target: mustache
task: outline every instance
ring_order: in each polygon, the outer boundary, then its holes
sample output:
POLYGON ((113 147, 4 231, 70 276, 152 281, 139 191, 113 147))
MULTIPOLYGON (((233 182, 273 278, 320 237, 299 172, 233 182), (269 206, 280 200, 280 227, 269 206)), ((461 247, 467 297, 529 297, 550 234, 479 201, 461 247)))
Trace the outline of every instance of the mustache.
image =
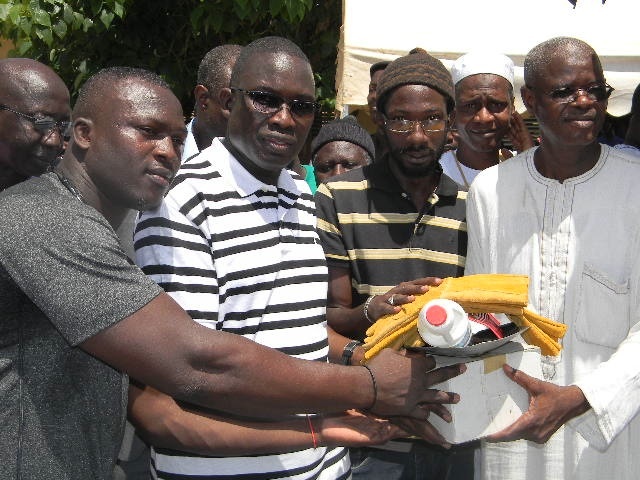
POLYGON ((437 151, 427 146, 411 146, 409 147, 399 148, 394 151, 399 154, 410 153, 416 153, 428 155, 428 154, 435 155, 437 151))

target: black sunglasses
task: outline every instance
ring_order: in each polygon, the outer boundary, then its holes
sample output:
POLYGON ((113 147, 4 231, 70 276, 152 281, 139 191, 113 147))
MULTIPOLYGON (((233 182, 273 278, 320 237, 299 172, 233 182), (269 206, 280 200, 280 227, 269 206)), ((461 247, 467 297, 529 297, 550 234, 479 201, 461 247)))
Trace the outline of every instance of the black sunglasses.
POLYGON ((297 117, 313 116, 320 106, 314 101, 293 99, 295 100, 286 100, 281 96, 268 92, 253 90, 249 90, 233 87, 230 90, 239 92, 247 96, 251 101, 253 108, 259 112, 268 115, 273 115, 279 111, 286 105, 290 112, 297 117))
POLYGON ((602 101, 609 98, 614 90, 614 88, 605 83, 600 84, 596 84, 583 88, 564 87, 556 89, 546 93, 554 102, 563 104, 567 103, 571 103, 575 101, 581 93, 593 101, 602 101))

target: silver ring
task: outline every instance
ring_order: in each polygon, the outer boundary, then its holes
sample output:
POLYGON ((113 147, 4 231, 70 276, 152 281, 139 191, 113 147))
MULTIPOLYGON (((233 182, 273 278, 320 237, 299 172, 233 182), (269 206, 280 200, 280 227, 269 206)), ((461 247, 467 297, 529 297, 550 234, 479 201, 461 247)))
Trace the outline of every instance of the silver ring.
POLYGON ((390 304, 391 306, 395 306, 394 300, 395 294, 393 294, 388 298, 387 303, 390 304))

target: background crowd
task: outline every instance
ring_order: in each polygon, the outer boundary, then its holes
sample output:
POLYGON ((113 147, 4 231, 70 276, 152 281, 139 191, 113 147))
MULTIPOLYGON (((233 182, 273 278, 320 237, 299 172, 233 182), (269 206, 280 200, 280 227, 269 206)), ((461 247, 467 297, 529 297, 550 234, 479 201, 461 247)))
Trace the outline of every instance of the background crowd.
POLYGON ((524 60, 525 87, 514 93, 513 61, 501 53, 482 51, 465 53, 448 68, 420 47, 392 61, 372 64, 368 101, 375 132, 367 132, 351 115, 325 123, 313 137, 310 133, 318 112, 313 70, 305 53, 292 40, 264 36, 246 45, 220 45, 203 56, 193 91, 194 113, 188 120, 170 87, 157 73, 133 67, 108 67, 87 79, 72 107, 68 87, 49 66, 26 58, 0 59, 0 399, 0 477, 5 478, 317 478, 321 479, 638 478, 640 465, 633 452, 640 440, 638 330, 640 303, 636 178, 640 175, 640 88, 636 89, 626 137, 613 143, 607 129, 607 99, 612 94, 596 52, 579 38, 555 37, 533 47, 524 60), (450 446, 428 421, 431 414, 450 420, 446 405, 460 401, 457 393, 438 390, 438 383, 465 372, 464 364, 435 369, 434 358, 388 350, 364 365, 362 343, 368 327, 448 277, 475 273, 511 273, 529 275, 531 309, 569 326, 561 357, 542 357, 544 379, 534 379, 505 365, 505 374, 530 394, 530 409, 511 426, 487 439, 450 446), (513 103, 517 94, 540 125, 540 137, 534 139, 513 103))

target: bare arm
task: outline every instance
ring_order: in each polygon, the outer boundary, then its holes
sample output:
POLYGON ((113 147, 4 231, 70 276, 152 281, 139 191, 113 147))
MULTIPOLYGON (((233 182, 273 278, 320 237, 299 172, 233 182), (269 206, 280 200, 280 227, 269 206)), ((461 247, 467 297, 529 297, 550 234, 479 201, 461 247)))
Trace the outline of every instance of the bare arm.
POLYGON ((460 366, 428 372, 436 365, 431 357, 406 357, 389 350, 383 352, 368 365, 375 379, 375 388, 369 371, 363 367, 348 367, 296 359, 238 336, 202 327, 195 322, 164 292, 137 312, 82 343, 81 347, 91 354, 143 383, 181 400, 229 413, 244 414, 254 411, 256 417, 308 412, 327 413, 355 409, 368 410, 381 416, 404 415, 424 420, 429 405, 456 402, 458 397, 430 387, 460 373, 460 366))
POLYGON ((392 438, 404 435, 404 431, 385 420, 377 419, 354 412, 324 417, 298 417, 276 422, 260 422, 234 418, 228 418, 185 405, 179 405, 174 399, 149 387, 142 389, 132 384, 129 390, 129 417, 141 436, 151 445, 204 455, 217 455, 222 456, 282 453, 313 447, 315 438, 316 446, 360 446, 384 443, 392 438), (308 421, 312 422, 314 433, 312 437, 308 421))

